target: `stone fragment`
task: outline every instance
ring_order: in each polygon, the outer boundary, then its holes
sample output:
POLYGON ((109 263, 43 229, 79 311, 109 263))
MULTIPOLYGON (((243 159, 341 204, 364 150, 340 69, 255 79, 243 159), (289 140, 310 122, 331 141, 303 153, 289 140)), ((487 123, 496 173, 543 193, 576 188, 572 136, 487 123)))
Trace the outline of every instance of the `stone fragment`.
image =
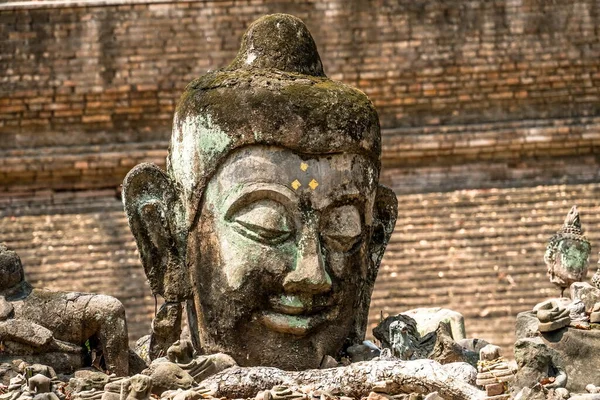
POLYGON ((295 400, 308 399, 308 395, 297 391, 292 390, 288 387, 284 385, 275 386, 270 390, 259 392, 255 398, 257 400, 295 400))
POLYGON ((40 325, 31 322, 27 320, 15 319, 11 319, 0 322, 0 341, 4 342, 8 341, 20 343, 31 346, 36 349, 42 349, 53 341, 53 336, 51 331, 40 325))
POLYGON ((504 394, 505 389, 505 385, 501 383, 492 383, 494 384, 489 384, 485 386, 486 394, 488 396, 494 396, 504 394))
POLYGON ((569 317, 571 320, 570 326, 578 328, 589 328, 589 318, 585 310, 585 306, 583 302, 579 299, 574 299, 566 308, 569 312, 569 317))
POLYGON ((99 391, 103 391, 105 386, 109 383, 119 379, 114 375, 110 376, 102 372, 96 370, 86 369, 81 370, 75 371, 73 378, 70 379, 68 386, 74 393, 84 392, 94 390, 99 391))
POLYGON ((554 391, 554 397, 556 397, 556 400, 564 400, 570 398, 570 394, 568 390, 565 388, 555 388, 554 391))
POLYGON ((593 384, 588 384, 585 389, 586 389, 587 392, 592 393, 600 393, 600 387, 596 386, 593 384))
POLYGON ((592 311, 590 315, 590 322, 593 323, 600 323, 600 302, 594 304, 592 311))
POLYGON ((390 400, 392 397, 388 395, 382 393, 374 392, 370 392, 368 396, 367 395, 367 400, 390 400))
POLYGON ((539 332, 552 332, 567 326, 571 323, 570 313, 567 307, 570 301, 565 299, 551 299, 538 304, 533 308, 539 321, 538 328, 539 332))
POLYGON ((448 309, 437 307, 432 307, 430 308, 417 308, 402 312, 402 314, 409 316, 415 320, 417 324, 417 329, 421 336, 424 336, 431 332, 436 332, 441 321, 450 324, 451 336, 455 341, 458 341, 466 338, 466 333, 464 319, 463 315, 461 313, 448 309))
POLYGON ((572 320, 568 317, 564 317, 553 321, 542 323, 541 321, 538 325, 538 330, 541 332, 549 332, 556 331, 570 325, 572 320))
POLYGON ((357 344, 347 348, 347 352, 352 362, 368 361, 376 357, 379 357, 381 350, 370 341, 365 341, 361 344, 357 344))
POLYGON ((492 361, 497 359, 501 357, 501 349, 499 346, 491 345, 493 344, 489 344, 481 348, 479 352, 479 356, 480 360, 485 361, 492 361))
POLYGON ((336 368, 339 365, 337 361, 332 357, 328 355, 325 355, 320 366, 320 369, 336 368))
POLYGON ((517 339, 526 338, 531 338, 539 336, 538 326, 540 322, 535 312, 529 311, 525 311, 517 314, 515 325, 515 334, 517 339))
POLYGON ((463 339, 456 342, 461 346, 461 347, 467 351, 472 352, 479 354, 479 351, 484 347, 490 343, 482 339, 472 338, 466 338, 468 339, 463 339))
POLYGON ((51 379, 41 374, 36 374, 28 379, 28 387, 31 392, 40 393, 47 393, 51 391, 51 386, 52 384, 51 379))
POLYGON ((469 363, 465 362, 454 362, 452 363, 445 364, 441 366, 448 374, 456 379, 458 379, 471 385, 475 385, 477 377, 477 370, 474 366, 469 363))
POLYGON ((202 398, 202 394, 194 390, 186 390, 184 391, 180 389, 177 394, 176 393, 174 397, 173 395, 173 400, 197 400, 201 398, 202 398))
POLYGON ((153 387, 153 381, 149 376, 138 374, 128 378, 122 379, 108 383, 105 387, 105 390, 101 398, 103 400, 150 400, 153 387))
POLYGON ((524 387, 533 387, 542 385, 547 389, 564 387, 571 378, 567 379, 567 375, 565 371, 565 364, 561 355, 544 343, 543 338, 526 338, 518 340, 515 344, 514 350, 514 354, 517 365, 517 370, 514 381, 510 385, 514 393, 524 387))
POLYGON ((176 340, 167 350, 167 357, 169 361, 174 363, 181 364, 185 364, 191 362, 193 357, 194 350, 191 341, 187 340, 176 340))
POLYGON ((538 385, 531 388, 529 387, 524 387, 519 390, 514 397, 514 400, 546 400, 545 394, 542 387, 538 385))
POLYGON ((584 303, 586 312, 592 312, 593 308, 596 303, 600 302, 600 289, 593 286, 586 282, 574 282, 570 287, 570 293, 572 299, 579 299, 584 303))
POLYGON ((10 318, 14 315, 14 308, 11 303, 7 302, 4 296, 0 296, 0 321, 4 321, 10 318))
POLYGON ((191 375, 175 364, 167 361, 168 362, 153 362, 148 369, 143 372, 144 375, 148 375, 151 379, 152 385, 152 393, 158 396, 160 396, 164 391, 181 389, 185 390, 191 388, 194 382, 194 380, 191 375))
POLYGON ((596 271, 592 277, 590 281, 593 286, 599 289, 600 289, 600 266, 596 271))
POLYGON ((432 392, 434 393, 430 393, 424 397, 424 400, 445 400, 436 392, 432 392))
POLYGON ((33 400, 60 400, 58 396, 53 392, 47 392, 45 393, 40 393, 33 396, 33 400))

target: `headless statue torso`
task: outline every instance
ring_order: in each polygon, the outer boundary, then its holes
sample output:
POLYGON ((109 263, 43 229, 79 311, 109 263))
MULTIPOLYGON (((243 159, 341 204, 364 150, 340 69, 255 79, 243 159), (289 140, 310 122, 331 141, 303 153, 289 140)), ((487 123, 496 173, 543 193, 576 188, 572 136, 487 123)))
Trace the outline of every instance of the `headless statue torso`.
POLYGON ((4 345, 4 350, 0 356, 0 362, 18 358, 30 362, 52 365, 58 372, 70 372, 87 365, 84 346, 86 342, 92 347, 97 347, 103 358, 103 363, 108 371, 125 376, 128 372, 128 339, 124 308, 118 300, 109 296, 71 292, 62 292, 33 288, 25 281, 23 268, 20 259, 16 253, 0 244, 0 314, 0 340, 4 345))

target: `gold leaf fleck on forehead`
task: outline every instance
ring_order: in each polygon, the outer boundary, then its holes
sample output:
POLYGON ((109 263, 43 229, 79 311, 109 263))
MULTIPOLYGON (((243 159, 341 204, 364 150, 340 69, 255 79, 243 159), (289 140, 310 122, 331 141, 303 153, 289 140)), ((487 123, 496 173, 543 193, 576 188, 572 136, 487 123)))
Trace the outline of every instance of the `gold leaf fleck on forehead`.
POLYGON ((308 184, 311 189, 313 190, 317 189, 315 188, 320 184, 314 179, 312 179, 309 184, 308 184))
POLYGON ((308 168, 309 167, 308 164, 307 164, 303 162, 300 164, 300 168, 302 171, 306 171, 308 168))
POLYGON ((291 183, 291 187, 292 186, 294 190, 296 190, 302 185, 297 179, 295 180, 291 183))

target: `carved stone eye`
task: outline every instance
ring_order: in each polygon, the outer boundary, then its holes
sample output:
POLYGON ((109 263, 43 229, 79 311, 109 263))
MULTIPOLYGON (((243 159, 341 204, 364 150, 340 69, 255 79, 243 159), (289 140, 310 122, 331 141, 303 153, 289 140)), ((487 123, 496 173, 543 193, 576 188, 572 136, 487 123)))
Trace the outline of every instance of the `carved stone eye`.
POLYGON ((360 213, 356 207, 352 205, 345 205, 333 209, 324 217, 323 224, 322 235, 324 239, 326 246, 333 251, 346 252, 351 250, 361 237, 362 233, 362 226, 360 213))
POLYGON ((243 235, 249 238, 265 244, 278 244, 288 239, 293 232, 293 227, 287 211, 281 203, 271 200, 259 200, 237 211, 231 218, 237 231, 243 235))

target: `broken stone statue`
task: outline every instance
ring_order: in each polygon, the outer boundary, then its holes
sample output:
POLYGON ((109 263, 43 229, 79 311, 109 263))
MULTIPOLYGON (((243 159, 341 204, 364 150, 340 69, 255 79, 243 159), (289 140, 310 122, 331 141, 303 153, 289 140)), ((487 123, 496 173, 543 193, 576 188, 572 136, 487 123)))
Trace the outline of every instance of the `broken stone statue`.
POLYGON ((581 225, 580 217, 577 206, 573 206, 567 215, 561 229, 554 235, 550 239, 544 256, 544 260, 547 266, 547 272, 551 282, 561 289, 561 298, 565 289, 569 287, 572 283, 584 280, 587 277, 589 256, 591 249, 590 243, 584 235, 581 225))
POLYGON ((583 392, 588 384, 600 381, 600 370, 589 366, 600 364, 600 331, 596 323, 600 306, 600 290, 586 282, 581 282, 586 278, 590 244, 583 235, 578 209, 574 206, 569 212, 561 230, 551 238, 544 258, 548 266, 550 281, 561 288, 561 298, 548 299, 536 305, 532 311, 518 314, 516 324, 516 335, 518 340, 515 346, 515 356, 519 365, 517 384, 522 386, 541 384, 543 388, 564 388, 570 392, 583 392), (565 288, 569 288, 570 298, 562 297, 565 288), (531 378, 537 376, 538 382, 533 382, 531 378))
POLYGON ((128 339, 124 308, 118 300, 109 296, 84 293, 62 292, 32 288, 25 279, 23 267, 17 254, 0 244, 0 343, 2 347, 0 351, 0 363, 9 363, 13 360, 23 360, 28 362, 51 365, 58 373, 70 373, 86 365, 91 365, 93 353, 97 354, 99 364, 112 373, 123 376, 128 374, 128 339))
POLYGON ((394 227, 397 210, 395 194, 378 183, 381 141, 377 113, 368 98, 360 91, 326 78, 313 40, 303 22, 291 16, 276 15, 263 18, 252 25, 244 37, 239 54, 227 69, 213 71, 189 84, 176 109, 166 174, 151 163, 136 166, 124 180, 124 204, 153 293, 163 296, 166 302, 155 323, 150 353, 164 352, 179 338, 180 302, 186 302, 194 348, 203 353, 226 352, 242 366, 262 365, 291 369, 318 368, 324 355, 339 356, 345 346, 363 341, 371 293, 384 248, 394 227))
MULTIPOLYGON (((153 321, 149 347, 150 360, 161 357, 180 338, 182 314, 185 307, 195 354, 226 353, 242 367, 233 367, 209 377, 206 382, 220 382, 214 396, 250 397, 284 383, 292 393, 303 385, 354 376, 366 382, 360 387, 368 389, 372 378, 390 379, 392 389, 399 393, 436 391, 446 398, 478 398, 482 392, 444 372, 441 365, 433 361, 369 361, 302 374, 301 370, 335 365, 331 358, 340 360, 350 346, 363 343, 372 291, 383 253, 393 230, 398 209, 395 193, 379 184, 381 140, 377 111, 364 93, 326 77, 315 43, 303 22, 290 15, 274 14, 256 20, 245 33, 239 53, 228 67, 209 72, 188 85, 176 108, 166 172, 151 164, 140 164, 130 171, 123 184, 123 202, 153 294, 163 297, 165 302, 153 321), (422 373, 439 371, 435 378, 422 373)), ((336 389, 364 396, 347 384, 336 389)))

